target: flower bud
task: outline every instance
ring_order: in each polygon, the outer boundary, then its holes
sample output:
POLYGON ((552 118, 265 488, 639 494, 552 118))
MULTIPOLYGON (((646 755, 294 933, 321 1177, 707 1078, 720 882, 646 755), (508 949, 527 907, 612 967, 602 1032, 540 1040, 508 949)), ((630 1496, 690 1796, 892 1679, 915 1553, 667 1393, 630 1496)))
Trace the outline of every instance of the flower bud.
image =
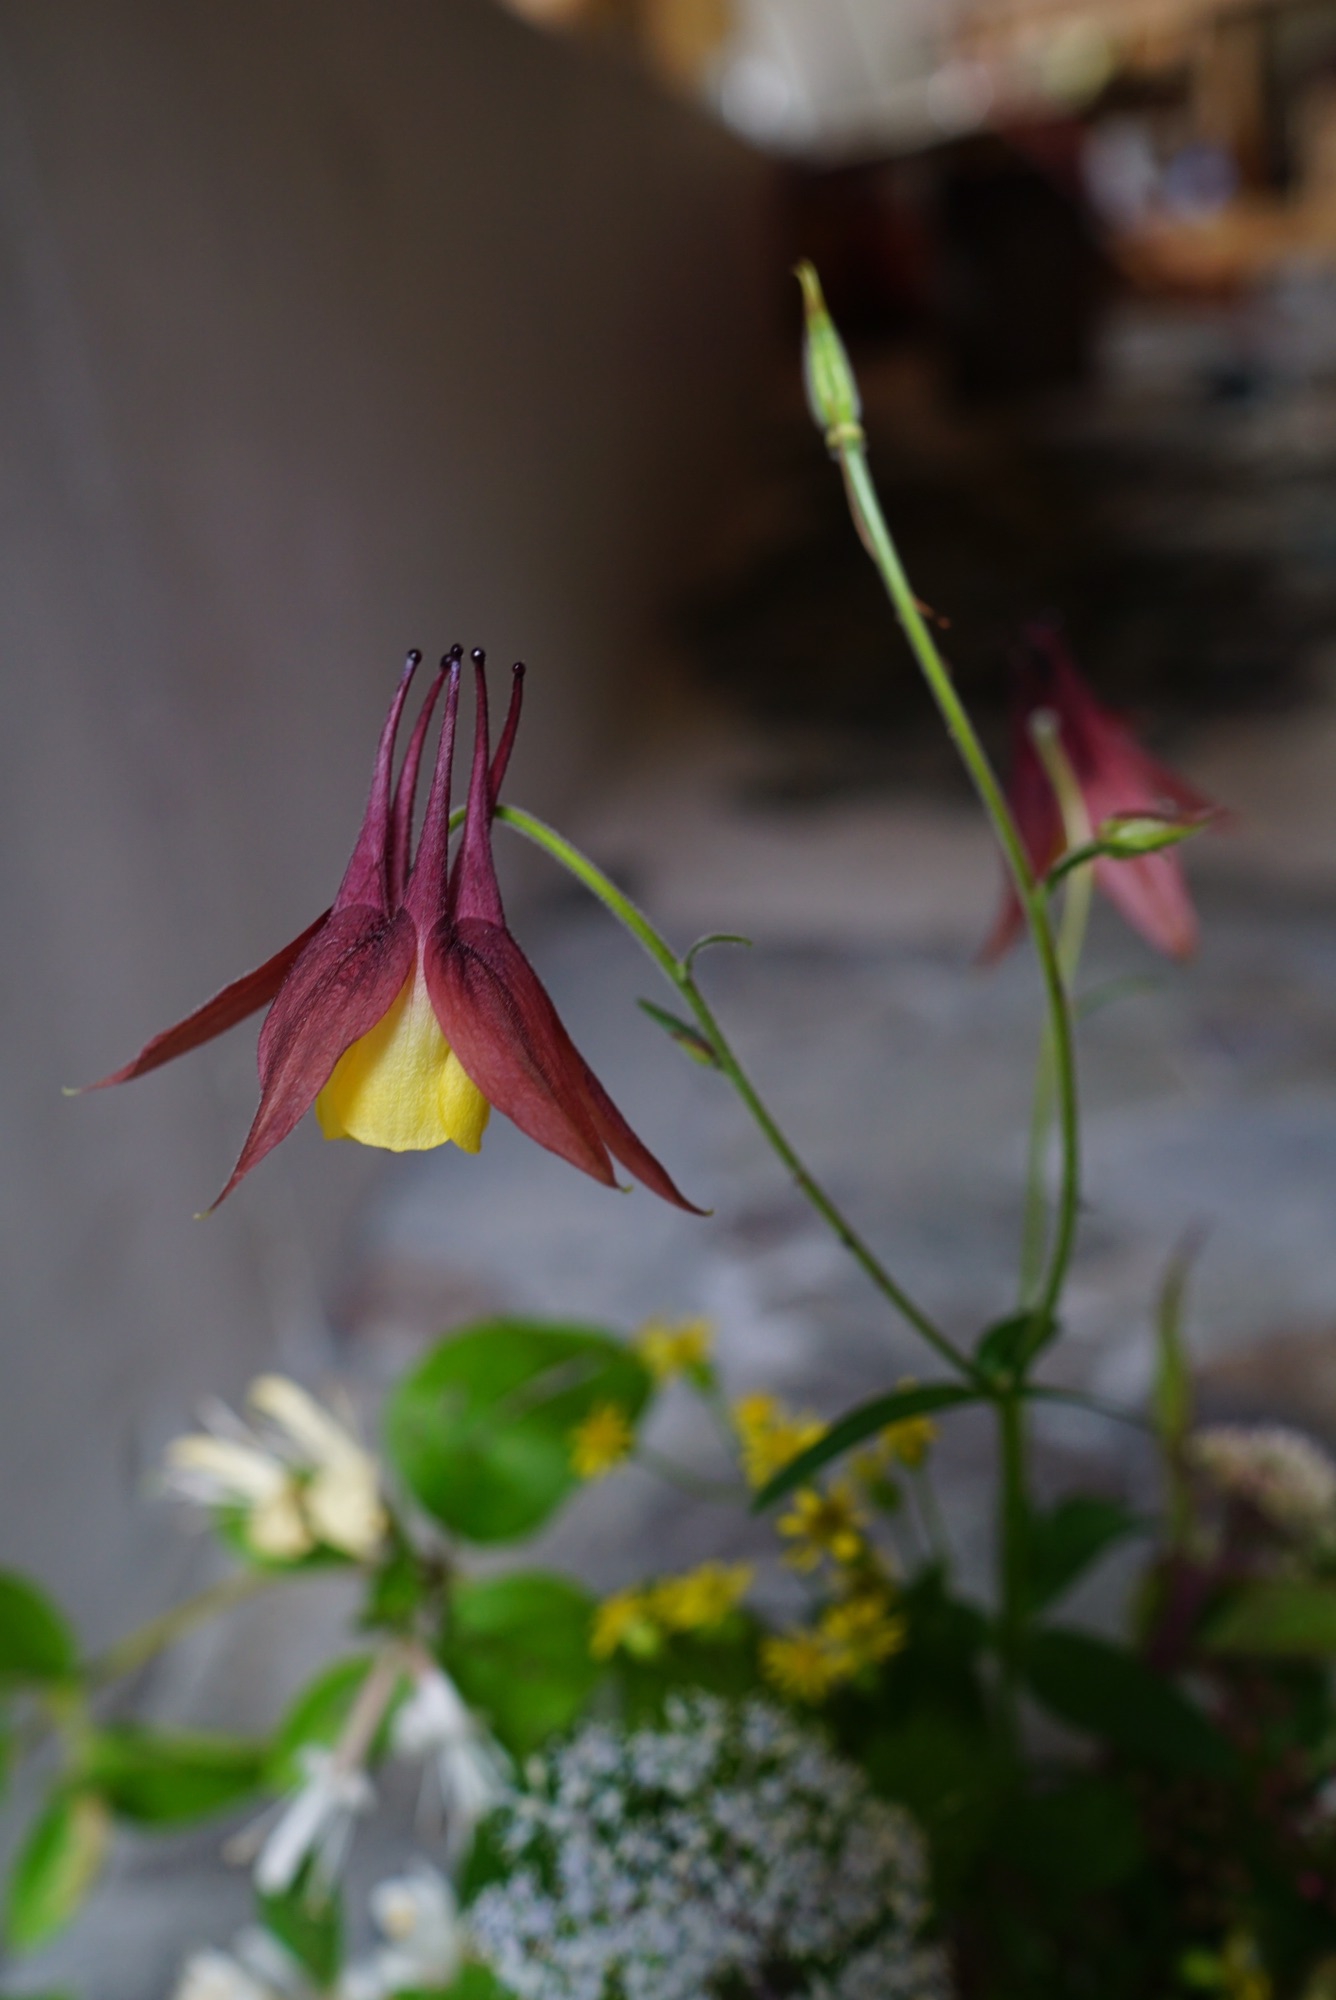
POLYGON ((1152 853, 1176 844, 1201 831, 1211 815, 1199 814, 1188 817, 1165 818, 1146 814, 1128 814, 1109 817, 1101 825, 1098 832, 1099 845, 1104 852, 1116 858, 1132 857, 1152 853))
POLYGON ((832 451, 863 441, 861 399, 848 355, 826 307, 817 271, 806 259, 794 268, 803 292, 805 320, 804 377, 807 399, 815 423, 823 432, 832 451))

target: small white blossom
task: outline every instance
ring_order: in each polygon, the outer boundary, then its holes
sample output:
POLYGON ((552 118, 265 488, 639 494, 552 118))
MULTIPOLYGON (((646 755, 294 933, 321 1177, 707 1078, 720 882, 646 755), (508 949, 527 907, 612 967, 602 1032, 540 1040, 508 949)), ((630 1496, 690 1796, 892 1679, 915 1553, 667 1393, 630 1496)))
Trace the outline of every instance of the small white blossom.
POLYGON ((466 1852, 477 1824, 506 1794, 509 1767, 505 1755, 465 1703, 453 1681, 441 1670, 433 1666, 423 1668, 407 1701, 399 1708, 392 1724, 391 1745, 397 1756, 428 1761, 434 1771, 445 1821, 447 1865, 453 1867, 466 1852))
POLYGON ((348 1765, 336 1751, 308 1746, 298 1753, 304 1781, 282 1802, 230 1843, 227 1850, 232 1858, 246 1858, 255 1853, 254 1880, 261 1894, 280 1895, 290 1888, 309 1858, 314 1886, 327 1888, 337 1878, 348 1850, 356 1817, 369 1810, 376 1800, 373 1787, 361 1765, 348 1765))
POLYGON ((269 1933, 250 1928, 236 1938, 232 1953, 209 1948, 193 1954, 183 1965, 171 2000, 315 2000, 315 1996, 300 1967, 269 1933))
POLYGON ((1319 1446, 1303 1434, 1281 1426, 1219 1426, 1198 1431, 1188 1442, 1188 1457, 1193 1466, 1223 1492, 1248 1503, 1278 1531, 1306 1542, 1325 1543, 1336 1541, 1336 1462, 1319 1446))
POLYGON ((701 2000, 725 1992, 781 1991, 797 2000, 947 2000, 951 1987, 945 1955, 919 1937, 927 1915, 923 1842, 907 1813, 874 1797, 861 1771, 832 1754, 821 1737, 760 1700, 738 1706, 702 1695, 670 1703, 665 1727, 628 1733, 591 1723, 550 1756, 525 1767, 529 1790, 513 1796, 497 1831, 511 1873, 482 1892, 469 1911, 472 1946, 519 2000, 701 2000))
POLYGON ((165 1455, 164 1484, 170 1493, 208 1507, 235 1507, 244 1515, 246 1539, 259 1554, 280 1562, 299 1559, 321 1543, 357 1560, 370 1560, 381 1545, 387 1524, 376 1464, 351 1431, 289 1378, 268 1374, 251 1383, 250 1404, 268 1422, 264 1432, 249 1427, 222 1404, 211 1404, 204 1415, 205 1430, 174 1439, 165 1455))
POLYGON ((463 1936, 455 1894, 445 1877, 422 1861, 402 1876, 382 1882, 373 1890, 370 1900, 373 1919, 386 1942, 371 1955, 346 1968, 338 1988, 339 2000, 381 2000, 404 1991, 449 1986, 463 1963, 463 1936))

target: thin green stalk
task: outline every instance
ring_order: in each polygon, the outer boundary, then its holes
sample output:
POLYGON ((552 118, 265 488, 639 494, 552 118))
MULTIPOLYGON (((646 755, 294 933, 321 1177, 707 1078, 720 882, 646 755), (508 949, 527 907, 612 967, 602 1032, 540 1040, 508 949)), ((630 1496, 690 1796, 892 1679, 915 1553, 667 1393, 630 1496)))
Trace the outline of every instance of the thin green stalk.
POLYGON ((1028 1610, 1028 1504, 1027 1445, 1022 1398, 1013 1393, 999 1396, 996 1403, 998 1418, 1002 1501, 999 1517, 999 1572, 1001 1585, 1000 1650, 1005 1701, 1014 1728, 1022 1668, 1028 1610))
POLYGON ((234 1573, 156 1617, 125 1637, 89 1664, 84 1675, 87 1686, 93 1691, 138 1671, 154 1657, 198 1627, 287 1577, 288 1572, 248 1569, 234 1573))
POLYGON ((961 1374, 973 1373, 969 1360, 892 1276, 797 1155, 747 1076, 695 981, 688 959, 679 959, 641 910, 591 861, 555 830, 519 808, 499 806, 494 816, 542 848, 594 894, 643 947, 667 979, 687 1003, 720 1071, 725 1075, 766 1140, 812 1206, 862 1268, 872 1283, 944 1361, 961 1374))

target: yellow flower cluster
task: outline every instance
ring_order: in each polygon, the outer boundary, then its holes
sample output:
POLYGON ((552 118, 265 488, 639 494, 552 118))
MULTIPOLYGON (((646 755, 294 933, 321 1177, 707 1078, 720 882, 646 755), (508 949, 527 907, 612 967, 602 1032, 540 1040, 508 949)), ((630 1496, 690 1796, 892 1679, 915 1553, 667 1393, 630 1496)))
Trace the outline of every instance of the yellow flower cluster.
POLYGON ((798 1627, 766 1639, 760 1648, 763 1675, 782 1695, 809 1705, 820 1705, 836 1687, 856 1677, 865 1668, 882 1663, 905 1645, 905 1620, 894 1612, 887 1588, 864 1589, 827 1607, 814 1627, 798 1627))
POLYGON ((858 1505, 852 1487, 843 1481, 824 1491, 814 1487, 801 1488, 794 1494, 791 1509, 777 1521, 779 1533, 795 1543, 785 1559, 791 1567, 805 1571, 815 1570, 824 1559, 846 1566, 857 1564, 868 1551, 863 1529, 867 1518, 858 1505))
MULTIPOLYGON (((893 1465, 898 1464, 911 1471, 922 1467, 938 1434, 938 1426, 930 1416, 920 1415, 902 1419, 883 1428, 870 1447, 858 1455, 854 1462, 855 1470, 869 1484, 885 1477, 893 1465)), ((916 1384, 913 1378, 904 1378, 896 1386, 902 1390, 912 1389, 916 1384)))
POLYGON ((628 1413, 618 1404, 607 1402, 594 1407, 570 1434, 570 1459, 573 1470, 580 1479, 587 1481, 599 1480, 627 1459, 634 1447, 635 1431, 628 1413))
POLYGON ((651 1320, 641 1328, 633 1342, 635 1351, 658 1383, 662 1384, 687 1374, 700 1382, 708 1375, 713 1350, 713 1330, 709 1322, 702 1318, 675 1323, 651 1320))
POLYGON ((620 1649, 644 1658, 656 1652, 667 1634, 710 1630, 722 1624, 744 1599, 755 1577, 751 1566, 744 1563, 726 1564, 710 1561, 689 1572, 618 1592, 601 1603, 595 1615, 589 1650, 596 1659, 607 1659, 620 1649))
POLYGON ((800 1453, 819 1440, 827 1428, 821 1420, 809 1415, 796 1416, 788 1412, 778 1398, 766 1393, 757 1393, 738 1399, 731 1411, 733 1427, 739 1443, 743 1472, 752 1489, 761 1488, 800 1453))

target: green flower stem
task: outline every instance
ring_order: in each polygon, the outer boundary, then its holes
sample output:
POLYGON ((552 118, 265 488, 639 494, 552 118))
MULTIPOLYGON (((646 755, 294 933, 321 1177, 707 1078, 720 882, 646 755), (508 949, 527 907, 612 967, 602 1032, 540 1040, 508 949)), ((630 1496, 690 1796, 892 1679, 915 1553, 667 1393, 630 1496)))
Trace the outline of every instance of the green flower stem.
POLYGON ((1046 1270, 1036 1298, 1037 1316, 1047 1318, 1056 1309, 1073 1249, 1079 1208, 1080 1158, 1077 1086, 1071 1009, 1044 887, 1035 879, 1017 827, 1001 787, 919 607, 887 528, 868 466, 862 431, 846 424, 830 434, 829 444, 839 460, 855 525, 878 570, 908 642, 988 816, 1001 847, 1032 936, 1045 991, 1052 1040, 1061 1152, 1061 1169, 1056 1222, 1046 1270))
POLYGON ((1002 1499, 998 1525, 998 1556, 1001 1587, 1000 1652, 1003 1692, 1010 1725, 1015 1732, 1028 1612, 1028 1495, 1027 1444, 1023 1400, 1015 1393, 1000 1396, 997 1401, 1002 1499))
POLYGON ((138 1671, 158 1654, 200 1626, 289 1577, 290 1571, 245 1569, 232 1574, 142 1625, 95 1659, 84 1670, 84 1682, 93 1692, 138 1671))
POLYGON ((973 1375, 972 1363, 896 1281, 800 1159, 752 1085, 695 982, 689 956, 680 960, 636 905, 601 870, 554 829, 519 808, 498 806, 494 816, 542 848, 588 888, 637 940, 688 1005, 719 1069, 727 1078, 768 1143, 804 1195, 876 1287, 935 1352, 960 1374, 973 1375))

